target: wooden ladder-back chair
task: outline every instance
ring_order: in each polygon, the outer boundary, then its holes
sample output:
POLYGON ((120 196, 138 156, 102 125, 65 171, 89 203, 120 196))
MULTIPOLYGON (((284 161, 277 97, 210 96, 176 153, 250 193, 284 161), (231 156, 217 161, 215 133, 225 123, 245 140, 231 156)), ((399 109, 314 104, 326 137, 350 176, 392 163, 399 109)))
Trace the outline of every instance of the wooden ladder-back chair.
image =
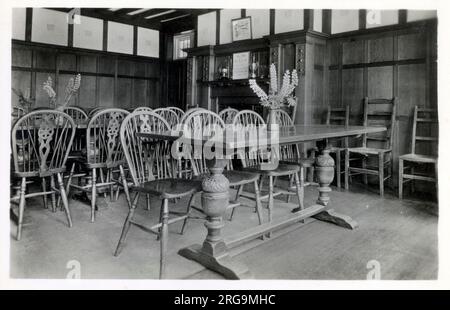
POLYGON ((166 120, 169 125, 171 129, 175 129, 177 125, 178 125, 180 120, 179 119, 177 112, 176 113, 173 109, 167 108, 160 108, 153 110, 153 112, 161 116, 166 120))
POLYGON ((181 119, 185 113, 181 108, 175 107, 167 107, 167 109, 169 109, 173 111, 177 114, 179 120, 181 120, 181 119))
POLYGON ((177 160, 171 156, 171 144, 167 141, 157 141, 139 136, 138 133, 152 133, 170 131, 170 125, 159 115, 153 112, 139 111, 128 115, 123 122, 120 131, 120 137, 126 160, 132 179, 131 187, 124 181, 125 191, 129 196, 129 190, 136 193, 130 205, 129 212, 124 224, 120 238, 114 255, 118 256, 122 249, 131 224, 143 228, 143 225, 135 222, 133 217, 140 194, 148 194, 162 200, 159 224, 145 230, 158 234, 160 241, 160 270, 159 277, 164 278, 165 270, 168 239, 168 225, 186 219, 189 213, 169 220, 169 199, 175 199, 190 196, 188 211, 194 193, 201 189, 201 182, 177 178, 177 160))
POLYGON ((21 236, 23 215, 26 199, 37 196, 44 196, 45 202, 47 195, 51 195, 53 213, 56 211, 56 192, 61 195, 64 208, 66 214, 69 227, 71 227, 72 223, 65 189, 63 181, 63 174, 66 170, 66 161, 70 151, 75 134, 76 125, 70 116, 63 112, 52 110, 39 110, 27 114, 19 119, 12 128, 11 136, 14 167, 14 176, 21 179, 21 183, 19 192, 17 196, 12 198, 13 201, 18 200, 19 204, 17 235, 17 240, 20 240, 21 236), (32 193, 26 193, 27 178, 41 178, 42 192, 32 193), (50 178, 50 189, 47 189, 47 178, 50 178), (57 186, 55 180, 56 175, 58 187, 57 186))
POLYGON ((227 124, 232 124, 233 121, 235 116, 239 111, 237 109, 231 108, 227 108, 219 112, 219 115, 226 125, 227 124))
MULTIPOLYGON (((211 111, 202 109, 192 113, 187 117, 182 126, 184 134, 188 136, 210 136, 215 133, 221 134, 225 132, 225 127, 226 125, 219 115, 211 111)), ((234 200, 229 202, 228 209, 233 209, 230 218, 231 221, 236 208, 240 206, 239 199, 244 186, 249 184, 254 186, 255 195, 256 209, 258 215, 259 225, 263 222, 259 187, 258 183, 260 175, 254 172, 248 172, 232 170, 231 159, 229 160, 228 169, 224 170, 223 175, 228 179, 230 187, 238 187, 234 200)), ((193 173, 196 179, 201 179, 204 175, 209 173, 203 152, 199 152, 195 153, 195 148, 191 154, 186 154, 186 157, 191 158, 191 162, 193 163, 193 173)))
POLYGON ((403 199, 403 184, 407 182, 411 182, 411 189, 414 190, 413 184, 414 180, 419 180, 423 181, 434 182, 436 186, 436 192, 438 189, 438 163, 437 151, 438 135, 438 123, 437 110, 415 106, 414 111, 411 147, 411 153, 399 156, 399 198, 403 199), (422 173, 416 173, 415 168, 416 165, 434 165, 434 176, 425 175, 422 173), (424 154, 417 149, 421 147, 421 144, 426 145, 426 143, 431 151, 429 155, 424 154), (404 162, 412 164, 411 166, 405 166, 404 162), (405 173, 405 170, 409 170, 411 173, 405 173))
MULTIPOLYGON (((330 154, 335 154, 336 160, 336 183, 337 187, 341 187, 341 183, 342 175, 345 174, 345 158, 341 157, 343 151, 345 154, 345 149, 349 147, 349 137, 345 137, 337 140, 333 138, 328 145, 330 146, 330 154)), ((329 105, 327 109, 326 120, 326 125, 340 125, 349 126, 350 112, 349 104, 344 107, 333 108, 329 105)))
POLYGON ((390 99, 370 99, 366 97, 364 100, 364 126, 379 126, 388 128, 384 132, 373 134, 364 134, 362 137, 362 146, 349 148, 345 149, 345 188, 348 189, 349 178, 353 175, 364 174, 364 183, 367 184, 367 175, 373 175, 378 177, 379 183, 379 190, 380 196, 384 196, 384 182, 388 179, 392 180, 393 172, 393 166, 392 149, 396 117, 396 98, 390 99), (367 166, 367 159, 370 157, 377 159, 377 164, 371 166, 367 166), (352 166, 349 164, 357 162, 353 158, 358 158, 362 160, 361 167, 352 166), (352 158, 353 154, 357 156, 352 158), (384 173, 387 168, 387 174, 384 173))
MULTIPOLYGON (((243 171, 247 171, 259 173, 261 177, 260 187, 262 192, 262 185, 263 177, 268 177, 269 181, 269 186, 268 193, 259 198, 263 200, 268 199, 268 218, 270 223, 273 217, 274 197, 282 194, 289 195, 294 194, 289 189, 285 190, 279 189, 275 192, 274 182, 276 177, 286 176, 289 177, 293 176, 295 181, 296 190, 296 194, 299 200, 299 207, 294 209, 296 211, 304 208, 303 201, 303 194, 299 176, 300 166, 296 164, 287 164, 279 163, 277 168, 269 170, 263 168, 262 164, 266 157, 267 159, 267 150, 250 150, 238 154, 241 160, 243 167, 243 171)), ((235 117, 233 123, 235 130, 244 131, 248 131, 257 130, 262 127, 267 127, 262 117, 256 112, 249 110, 245 110, 239 112, 235 117)), ((272 148, 271 152, 278 152, 279 155, 281 150, 273 150, 272 148)))
MULTIPOLYGON (((125 160, 120 142, 119 132, 122 121, 129 113, 122 109, 111 108, 98 111, 89 121, 86 131, 86 150, 85 165, 90 174, 85 176, 86 185, 78 185, 72 184, 73 170, 70 171, 67 187, 69 193, 71 187, 78 190, 91 194, 91 222, 95 222, 96 201, 97 193, 108 188, 111 196, 111 201, 113 198, 113 191, 114 185, 119 186, 120 184, 113 176, 114 173, 125 160)), ((104 194, 106 198, 106 192, 104 194)))

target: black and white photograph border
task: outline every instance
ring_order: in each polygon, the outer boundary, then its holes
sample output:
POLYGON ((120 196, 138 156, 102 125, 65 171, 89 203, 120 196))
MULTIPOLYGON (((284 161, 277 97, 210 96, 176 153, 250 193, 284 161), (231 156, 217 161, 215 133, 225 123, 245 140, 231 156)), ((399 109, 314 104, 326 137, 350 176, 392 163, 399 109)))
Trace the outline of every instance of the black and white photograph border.
POLYGON ((0 216, 0 289, 331 289, 450 289, 450 202, 445 190, 449 188, 450 148, 438 139, 450 124, 449 64, 450 4, 443 0, 418 1, 293 1, 179 1, 160 1, 54 1, 6 1, 1 4, 1 93, 7 103, 1 116, 0 144, 6 149, 1 154, 1 198, 5 205, 0 216), (250 16, 251 39, 233 41, 231 21, 250 16), (249 52, 248 64, 233 64, 233 55, 249 52), (240 70, 247 79, 236 79, 233 70, 240 70))

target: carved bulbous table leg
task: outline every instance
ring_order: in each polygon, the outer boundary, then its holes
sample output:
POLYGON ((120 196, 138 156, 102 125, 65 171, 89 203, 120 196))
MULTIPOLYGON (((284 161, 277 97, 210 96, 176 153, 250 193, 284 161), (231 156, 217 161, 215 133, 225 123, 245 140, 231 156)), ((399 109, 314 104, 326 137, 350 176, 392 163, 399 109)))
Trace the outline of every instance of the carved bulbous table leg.
MULTIPOLYGON (((334 159, 329 155, 330 151, 325 144, 317 143, 321 154, 316 158, 315 169, 319 185, 319 196, 317 202, 317 204, 327 207, 330 201, 330 197, 329 195, 331 191, 330 185, 334 178, 334 159)), ((358 223, 348 216, 336 213, 333 209, 327 209, 313 216, 315 218, 319 220, 333 223, 339 226, 351 229, 354 229, 358 227, 358 223)))
POLYGON ((210 174, 203 179, 202 184, 202 208, 207 217, 207 221, 205 225, 208 231, 206 238, 202 245, 197 244, 181 249, 178 253, 182 256, 198 262, 208 268, 221 274, 226 278, 231 279, 239 279, 246 278, 250 276, 248 269, 246 266, 233 260, 230 256, 222 235, 222 228, 224 227, 223 216, 229 203, 229 182, 223 174, 223 170, 229 160, 225 159, 214 159, 207 162, 210 174))

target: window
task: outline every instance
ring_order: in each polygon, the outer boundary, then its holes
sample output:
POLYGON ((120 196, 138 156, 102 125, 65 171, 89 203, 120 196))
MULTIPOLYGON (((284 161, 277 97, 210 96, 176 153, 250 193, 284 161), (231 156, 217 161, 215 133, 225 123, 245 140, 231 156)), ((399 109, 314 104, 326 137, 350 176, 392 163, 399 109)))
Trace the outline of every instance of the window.
POLYGON ((194 32, 192 31, 187 31, 189 32, 184 32, 178 35, 174 35, 174 42, 173 47, 174 45, 174 50, 173 59, 175 60, 179 59, 183 59, 187 57, 187 54, 183 49, 192 47, 191 46, 191 42, 193 41, 194 32))

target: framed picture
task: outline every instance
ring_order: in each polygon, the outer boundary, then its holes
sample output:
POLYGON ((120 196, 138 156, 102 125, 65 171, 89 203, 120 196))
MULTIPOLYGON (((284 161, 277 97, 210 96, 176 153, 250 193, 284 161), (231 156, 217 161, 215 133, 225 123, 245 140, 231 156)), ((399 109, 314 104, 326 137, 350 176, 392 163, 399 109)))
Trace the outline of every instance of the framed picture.
POLYGON ((241 52, 239 53, 234 53, 233 55, 232 78, 233 80, 242 79, 248 79, 249 77, 250 52, 241 52))
POLYGON ((231 20, 232 32, 232 41, 238 41, 243 40, 252 39, 251 18, 252 17, 243 17, 245 18, 240 18, 231 20))

